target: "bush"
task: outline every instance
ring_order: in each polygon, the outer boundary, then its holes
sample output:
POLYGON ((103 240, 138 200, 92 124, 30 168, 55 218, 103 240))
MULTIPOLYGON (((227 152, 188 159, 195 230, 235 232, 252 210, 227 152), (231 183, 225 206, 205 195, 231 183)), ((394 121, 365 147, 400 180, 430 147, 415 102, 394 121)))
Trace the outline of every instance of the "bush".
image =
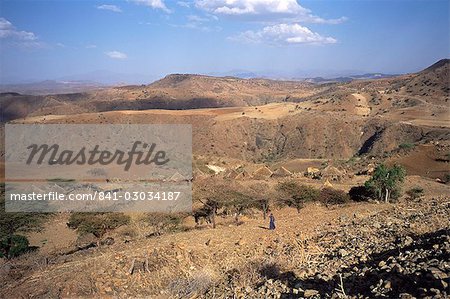
POLYGON ((67 224, 70 228, 75 229, 81 234, 93 233, 97 238, 103 236, 107 231, 115 229, 130 222, 130 217, 121 213, 84 213, 78 212, 76 213, 72 213, 67 224))
POLYGON ((449 173, 444 176, 444 181, 446 184, 450 183, 450 174, 449 173))
POLYGON ((368 188, 365 186, 355 186, 350 189, 349 193, 348 193, 351 199, 351 200, 359 202, 363 201, 367 201, 371 199, 376 197, 375 193, 369 188, 368 188))
POLYGON ((18 234, 25 232, 39 229, 44 221, 46 219, 52 215, 48 213, 10 213, 5 211, 5 203, 4 184, 0 184, 0 256, 8 258, 16 257, 30 250, 29 244, 27 238, 18 234))
POLYGON ((0 257, 14 258, 29 251, 32 247, 29 247, 29 243, 28 239, 24 236, 20 235, 13 235, 10 237, 6 237, 1 240, 0 245, 0 257))
POLYGON ((181 225, 184 218, 188 217, 188 214, 182 213, 175 213, 177 214, 169 213, 148 213, 145 217, 146 222, 154 227, 159 231, 168 231, 172 232, 176 231, 183 230, 181 225))
POLYGON ((415 147, 415 145, 411 143, 403 143, 399 145, 399 149, 406 150, 407 150, 411 149, 415 147))
POLYGON ((323 189, 322 189, 318 198, 320 202, 321 202, 328 205, 329 204, 341 204, 346 203, 350 201, 350 196, 345 192, 341 190, 337 190, 332 188, 325 188, 323 189))
POLYGON ((424 189, 420 187, 414 187, 406 192, 406 193, 410 198, 411 199, 417 199, 424 195, 424 189))

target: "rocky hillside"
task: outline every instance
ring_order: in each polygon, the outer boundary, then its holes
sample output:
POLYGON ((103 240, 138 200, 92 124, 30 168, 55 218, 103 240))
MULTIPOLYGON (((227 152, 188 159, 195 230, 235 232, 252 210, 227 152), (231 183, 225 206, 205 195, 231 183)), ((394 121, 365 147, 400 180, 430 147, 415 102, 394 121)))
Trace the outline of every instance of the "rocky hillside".
MULTIPOLYGON (((450 269, 448 264, 450 247, 448 215, 450 211, 448 197, 428 196, 417 200, 405 200, 395 204, 356 203, 328 208, 314 204, 306 206, 299 214, 293 209, 276 210, 277 230, 272 232, 265 229, 267 223, 258 215, 251 217, 242 217, 242 222, 237 225, 231 221, 221 220, 216 229, 202 228, 154 237, 148 236, 134 239, 127 233, 105 236, 105 240, 84 250, 76 252, 66 250, 54 255, 31 255, 0 265, 2 294, 7 298, 14 298, 33 294, 37 297, 72 297, 101 296, 130 297, 155 296, 174 298, 198 297, 203 298, 229 298, 235 296, 249 298, 337 298, 345 296, 349 298, 399 297, 404 298, 422 297, 447 298, 450 269)), ((442 192, 443 186, 429 181, 431 193, 442 192)), ((186 223, 188 227, 194 224, 186 223)))
POLYGON ((436 99, 443 97, 446 103, 450 100, 449 98, 450 88, 450 59, 442 59, 426 69, 417 74, 406 86, 406 90, 415 95, 425 96, 429 96, 436 99))

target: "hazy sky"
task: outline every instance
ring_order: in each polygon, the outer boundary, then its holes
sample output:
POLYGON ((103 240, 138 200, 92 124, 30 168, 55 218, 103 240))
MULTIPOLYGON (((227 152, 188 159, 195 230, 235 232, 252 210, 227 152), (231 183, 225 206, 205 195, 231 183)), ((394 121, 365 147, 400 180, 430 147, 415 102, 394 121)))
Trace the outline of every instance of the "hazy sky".
POLYGON ((160 0, 98 1, 1 1, 0 3, 0 72, 3 81, 31 79, 44 80, 101 70, 131 74, 142 74, 146 77, 160 77, 169 73, 218 73, 236 70, 282 74, 287 76, 336 73, 349 71, 368 72, 400 73, 416 71, 450 55, 449 10, 450 0, 413 1, 401 0, 392 1, 260 0, 187 0, 178 1, 160 0))

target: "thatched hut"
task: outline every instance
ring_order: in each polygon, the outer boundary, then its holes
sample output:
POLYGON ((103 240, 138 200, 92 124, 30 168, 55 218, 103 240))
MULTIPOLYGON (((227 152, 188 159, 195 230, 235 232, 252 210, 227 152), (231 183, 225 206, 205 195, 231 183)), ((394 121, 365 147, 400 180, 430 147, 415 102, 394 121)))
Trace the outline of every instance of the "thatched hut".
POLYGON ((254 179, 261 180, 262 180, 270 178, 273 174, 273 173, 267 166, 263 166, 259 168, 252 174, 252 175, 254 179))
POLYGON ((284 167, 282 166, 273 172, 272 176, 275 177, 289 177, 293 175, 292 172, 291 172, 284 167))
POLYGON ((237 175, 234 179, 237 180, 247 180, 252 178, 252 176, 249 172, 244 169, 244 170, 237 175))
POLYGON ((226 179, 235 179, 239 174, 239 172, 237 170, 233 169, 229 170, 228 170, 224 173, 223 177, 226 179))
POLYGON ((342 171, 337 168, 333 166, 329 165, 322 170, 320 172, 321 177, 330 181, 341 181, 345 176, 345 171, 342 171))

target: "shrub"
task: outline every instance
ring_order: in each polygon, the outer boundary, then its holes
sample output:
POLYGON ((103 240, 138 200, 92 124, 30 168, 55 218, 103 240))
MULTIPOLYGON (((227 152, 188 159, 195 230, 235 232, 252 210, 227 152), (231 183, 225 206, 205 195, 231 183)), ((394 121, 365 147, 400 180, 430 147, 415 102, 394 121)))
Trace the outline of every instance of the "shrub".
POLYGON ((75 229, 81 234, 93 233, 97 238, 103 236, 107 231, 115 229, 130 222, 130 217, 121 213, 84 213, 78 212, 76 213, 72 213, 67 224, 70 228, 75 229))
POLYGON ((24 236, 20 235, 11 235, 13 236, 3 238, 0 243, 0 257, 4 257, 11 258, 19 256, 25 253, 31 249, 31 247, 29 247, 29 243, 28 239, 24 236))
POLYGON ((159 231, 172 231, 170 232, 178 231, 183 229, 181 225, 184 218, 185 218, 189 215, 185 213, 174 213, 176 214, 168 213, 148 213, 145 217, 145 221, 149 224, 153 226, 159 231))
POLYGON ((399 149, 408 150, 413 148, 416 146, 412 143, 403 143, 399 145, 399 149))
POLYGON ((30 249, 27 238, 17 233, 35 230, 40 228, 44 220, 51 216, 51 214, 45 213, 17 213, 19 212, 10 213, 5 211, 5 203, 4 184, 0 184, 0 256, 8 258, 16 257, 26 252, 30 249))
POLYGON ((349 193, 348 193, 351 199, 351 200, 359 202, 364 201, 368 201, 368 200, 376 197, 375 193, 369 188, 368 188, 365 186, 355 186, 350 189, 349 193))
POLYGON ((412 199, 417 199, 424 195, 424 189, 420 187, 414 187, 406 192, 407 195, 412 199))
POLYGON ((332 188, 325 188, 321 190, 319 197, 319 201, 325 204, 341 204, 346 203, 350 201, 350 196, 345 192, 341 190, 337 190, 332 188))
POLYGON ((449 173, 444 176, 444 182, 447 183, 445 184, 450 183, 450 174, 449 173))

